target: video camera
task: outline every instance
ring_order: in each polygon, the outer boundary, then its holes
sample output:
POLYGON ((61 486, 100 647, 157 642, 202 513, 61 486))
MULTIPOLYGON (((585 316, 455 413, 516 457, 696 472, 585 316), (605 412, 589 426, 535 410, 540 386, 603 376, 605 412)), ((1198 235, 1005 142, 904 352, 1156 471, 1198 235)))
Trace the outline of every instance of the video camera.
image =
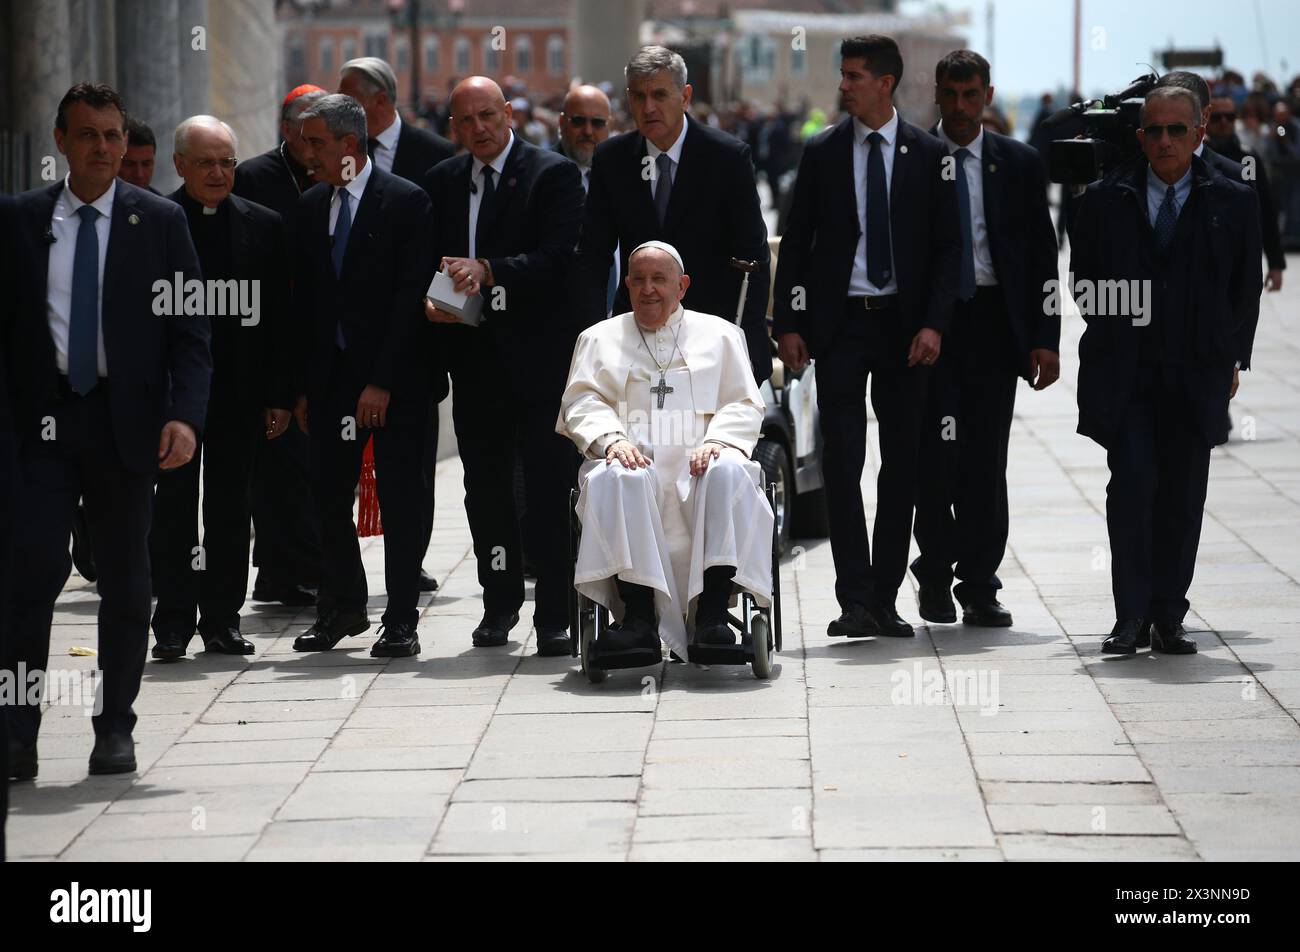
POLYGON ((1079 102, 1059 111, 1044 121, 1044 125, 1054 137, 1048 147, 1048 168, 1051 181, 1068 185, 1083 185, 1099 180, 1116 167, 1138 156, 1140 148, 1136 135, 1141 107, 1147 94, 1157 84, 1158 76, 1153 71, 1136 79, 1126 89, 1098 100, 1079 102))

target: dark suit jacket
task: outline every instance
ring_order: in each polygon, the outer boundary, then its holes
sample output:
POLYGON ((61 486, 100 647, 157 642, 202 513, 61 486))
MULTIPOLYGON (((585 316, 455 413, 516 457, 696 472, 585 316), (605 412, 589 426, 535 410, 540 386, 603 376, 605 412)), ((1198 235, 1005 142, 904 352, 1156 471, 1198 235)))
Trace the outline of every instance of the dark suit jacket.
POLYGON ((1261 222, 1261 235, 1264 253, 1270 269, 1285 270, 1286 262, 1278 225, 1278 211, 1264 162, 1254 155, 1254 178, 1246 178, 1241 161, 1249 154, 1242 150, 1234 155, 1225 155, 1211 148, 1207 142, 1202 151, 1202 157, 1208 165, 1228 179, 1246 184, 1254 189, 1259 199, 1261 222))
POLYGON ((287 247, 295 247, 292 230, 300 197, 305 188, 309 188, 316 183, 292 158, 287 151, 281 155, 281 145, 236 166, 233 194, 279 213, 285 230, 287 247))
POLYGON ((456 148, 454 144, 438 135, 403 120, 399 135, 391 173, 421 186, 432 167, 456 154, 456 148))
MULTIPOLYGON (((760 382, 771 375, 771 348, 766 320, 770 259, 749 147, 739 140, 687 117, 688 126, 663 227, 659 226, 643 161, 647 156, 646 140, 638 131, 610 137, 596 148, 589 180, 580 249, 581 269, 581 315, 588 326, 604 318, 611 257, 618 246, 620 254, 620 275, 627 275, 627 255, 646 240, 663 240, 680 252, 691 280, 682 306, 734 322, 743 273, 730 265, 730 258, 759 262, 759 269, 751 275, 742 322, 756 379, 760 382)), ((615 315, 631 310, 626 285, 621 283, 612 307, 615 315)))
MULTIPOLYGON (((853 119, 847 116, 836 125, 817 134, 806 143, 797 176, 787 229, 782 237, 773 299, 774 335, 799 332, 813 357, 832 345, 844 312, 857 242, 864 224, 857 216, 853 164, 853 119), (805 308, 798 309, 795 288, 803 288, 805 308)), ((927 327, 943 333, 948 327, 956 298, 960 247, 956 183, 942 174, 947 148, 939 139, 900 119, 890 186, 890 220, 894 267, 902 315, 914 332, 927 327)))
MULTIPOLYGON (((515 136, 497 185, 487 220, 480 220, 481 242, 475 256, 488 259, 495 285, 483 289, 485 324, 482 329, 493 335, 509 371, 538 386, 541 399, 558 398, 566 379, 573 347, 582 325, 575 311, 570 285, 572 256, 581 229, 583 194, 579 167, 560 154, 538 148, 515 136)), ((469 204, 473 157, 468 152, 437 165, 426 178, 426 190, 437 212, 434 231, 433 260, 439 264, 444 257, 466 257, 469 252, 469 204)))
MULTIPOLYGON (((216 376, 234 382, 243 401, 261 407, 292 409, 295 396, 287 354, 292 344, 289 315, 289 266, 280 214, 232 194, 227 199, 230 209, 232 278, 258 282, 259 306, 258 323, 245 325, 237 315, 211 315, 213 336, 229 332, 238 345, 239 362, 237 367, 214 367, 216 376)), ((167 197, 180 205, 184 191, 183 186, 167 197)))
POLYGON ((435 272, 431 240, 433 213, 425 193, 404 179, 373 167, 360 203, 355 207, 341 277, 336 277, 332 263, 329 212, 334 187, 323 181, 306 192, 300 202, 296 227, 297 241, 293 306, 302 343, 292 349, 301 359, 296 377, 297 392, 306 394, 310 403, 323 399, 338 357, 347 386, 374 385, 390 391, 394 400, 426 396, 430 371, 428 323, 423 313, 423 297, 435 272), (337 323, 342 320, 348 348, 338 356, 335 341, 337 323))
POLYGON ((1077 393, 1080 412, 1078 431, 1107 446, 1128 408, 1140 372, 1140 333, 1158 333, 1162 342, 1165 362, 1180 370, 1191 416, 1212 446, 1226 441, 1229 392, 1235 361, 1248 370, 1258 316, 1261 285, 1258 203, 1252 190, 1215 172, 1198 157, 1192 157, 1193 184, 1178 221, 1169 251, 1162 254, 1155 243, 1147 202, 1145 159, 1121 168, 1086 189, 1071 236, 1071 270, 1075 281, 1151 281, 1150 325, 1135 328, 1133 316, 1083 315, 1087 325, 1080 343, 1080 368, 1077 393))
MULTIPOLYGON (((124 467, 139 474, 156 472, 160 429, 169 420, 185 421, 201 434, 208 401, 211 371, 209 318, 190 316, 154 316, 155 281, 165 280, 170 287, 178 271, 185 281, 202 278, 184 212, 175 202, 118 180, 101 291, 101 317, 108 372, 108 396, 115 440, 124 467)), ((33 250, 32 305, 17 320, 23 325, 14 360, 16 410, 21 440, 40 439, 40 415, 56 390, 57 368, 46 313, 49 242, 45 239, 63 182, 23 193, 18 199, 23 231, 33 250)))

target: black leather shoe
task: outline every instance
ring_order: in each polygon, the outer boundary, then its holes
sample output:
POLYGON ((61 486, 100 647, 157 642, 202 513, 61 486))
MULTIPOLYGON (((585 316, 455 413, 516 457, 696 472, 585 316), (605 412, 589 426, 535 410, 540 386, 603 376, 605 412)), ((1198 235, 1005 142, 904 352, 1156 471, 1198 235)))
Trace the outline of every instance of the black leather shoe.
POLYGON ((122 732, 97 735, 89 762, 89 774, 94 775, 125 773, 136 771, 137 767, 134 751, 134 742, 131 734, 122 732))
POLYGON ((914 637, 915 633, 913 627, 899 616, 893 605, 884 606, 878 605, 872 607, 868 610, 871 618, 877 629, 878 634, 890 637, 914 637))
POLYGON ((566 656, 571 654, 571 644, 568 629, 563 627, 549 626, 536 626, 536 655, 548 657, 566 656))
POLYGON ((828 635, 832 637, 872 637, 878 634, 875 623, 865 606, 852 604, 844 608, 840 616, 828 625, 828 635))
POLYGON ((206 652, 221 654, 238 655, 247 655, 255 653, 255 648, 253 644, 242 637, 238 628, 212 629, 206 631, 200 629, 200 635, 203 639, 206 652))
POLYGON ((1196 642, 1188 636, 1181 622, 1168 622, 1158 621, 1150 624, 1148 630, 1152 650, 1159 653, 1178 654, 1196 654, 1198 649, 1196 642))
POLYGON ((950 587, 927 584, 920 584, 918 593, 919 613, 922 619, 930 623, 943 624, 951 624, 957 621, 956 611, 950 587))
POLYGON ((416 627, 408 623, 400 623, 395 625, 381 625, 379 637, 372 647, 370 653, 372 657, 410 657, 419 654, 421 648, 416 627))
POLYGON ((319 651, 330 650, 343 638, 360 634, 369 629, 368 617, 364 611, 355 611, 345 612, 331 611, 320 616, 308 630, 296 638, 293 646, 295 651, 319 651))
POLYGON ((1150 626, 1141 618, 1119 619, 1115 624, 1110 635, 1104 642, 1101 649, 1102 653, 1111 654, 1135 654, 1138 647, 1148 647, 1150 643, 1150 626))
POLYGON ((176 661, 186 656, 188 644, 194 634, 184 635, 174 632, 155 633, 156 641, 151 653, 153 658, 160 661, 176 661))
POLYGON ((717 622, 698 626, 696 632, 695 643, 702 645, 717 646, 729 646, 735 644, 735 634, 726 622, 717 622))
POLYGON ((594 645, 598 656, 608 656, 635 651, 660 651, 660 642, 656 623, 643 619, 625 619, 623 623, 614 623, 602 632, 594 645))
POLYGON ((252 598, 256 601, 277 603, 290 607, 305 607, 315 604, 316 596, 309 590, 297 584, 276 587, 259 585, 254 586, 252 598))
POLYGON ((508 641, 509 631, 519 622, 519 616, 517 612, 507 614, 486 613, 472 634, 472 642, 475 647, 495 647, 505 645, 508 641))
POLYGON ((985 600, 966 602, 963 606, 963 624, 980 627, 1011 627, 1013 623, 1011 613, 993 597, 985 600))
POLYGON ((88 581, 93 582, 97 581, 97 569, 95 564, 84 506, 79 504, 74 514, 72 525, 72 544, 71 555, 74 566, 79 574, 88 581))
POLYGON ((38 758, 37 747, 34 743, 30 745, 23 744, 11 738, 8 747, 8 779, 12 781, 30 781, 36 779, 38 772, 38 758))
POLYGON ((430 593, 438 591, 438 581, 421 569, 419 583, 419 591, 423 593, 430 593))

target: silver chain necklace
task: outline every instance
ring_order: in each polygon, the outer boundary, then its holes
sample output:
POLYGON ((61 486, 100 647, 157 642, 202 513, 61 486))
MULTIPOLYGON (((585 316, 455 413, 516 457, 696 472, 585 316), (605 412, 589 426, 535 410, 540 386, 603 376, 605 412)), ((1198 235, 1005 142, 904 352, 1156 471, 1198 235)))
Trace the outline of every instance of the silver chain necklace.
POLYGON ((676 389, 666 385, 666 372, 679 348, 679 344, 676 327, 673 330, 674 346, 673 350, 665 364, 661 366, 648 346, 641 325, 636 324, 643 346, 660 374, 658 385, 650 388, 650 392, 657 396, 657 409, 663 409, 666 395, 673 393, 676 389))

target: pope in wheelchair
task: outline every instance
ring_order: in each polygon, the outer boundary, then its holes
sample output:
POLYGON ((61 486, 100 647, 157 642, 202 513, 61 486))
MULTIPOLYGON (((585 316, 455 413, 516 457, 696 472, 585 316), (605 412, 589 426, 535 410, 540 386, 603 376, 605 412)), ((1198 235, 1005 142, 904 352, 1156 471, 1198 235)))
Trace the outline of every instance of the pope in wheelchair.
POLYGON ((773 511, 763 491, 761 468, 750 458, 761 431, 765 408, 753 377, 743 332, 728 320, 683 309, 680 303, 690 282, 679 253, 667 243, 650 241, 632 250, 626 279, 633 310, 590 327, 577 339, 557 427, 583 454, 576 514, 582 528, 574 570, 575 589, 610 612, 617 621, 600 632, 593 651, 600 667, 624 667, 619 658, 660 659, 660 640, 686 661, 693 646, 725 647, 737 643, 727 618, 738 597, 761 610, 771 606, 773 579, 773 511))

